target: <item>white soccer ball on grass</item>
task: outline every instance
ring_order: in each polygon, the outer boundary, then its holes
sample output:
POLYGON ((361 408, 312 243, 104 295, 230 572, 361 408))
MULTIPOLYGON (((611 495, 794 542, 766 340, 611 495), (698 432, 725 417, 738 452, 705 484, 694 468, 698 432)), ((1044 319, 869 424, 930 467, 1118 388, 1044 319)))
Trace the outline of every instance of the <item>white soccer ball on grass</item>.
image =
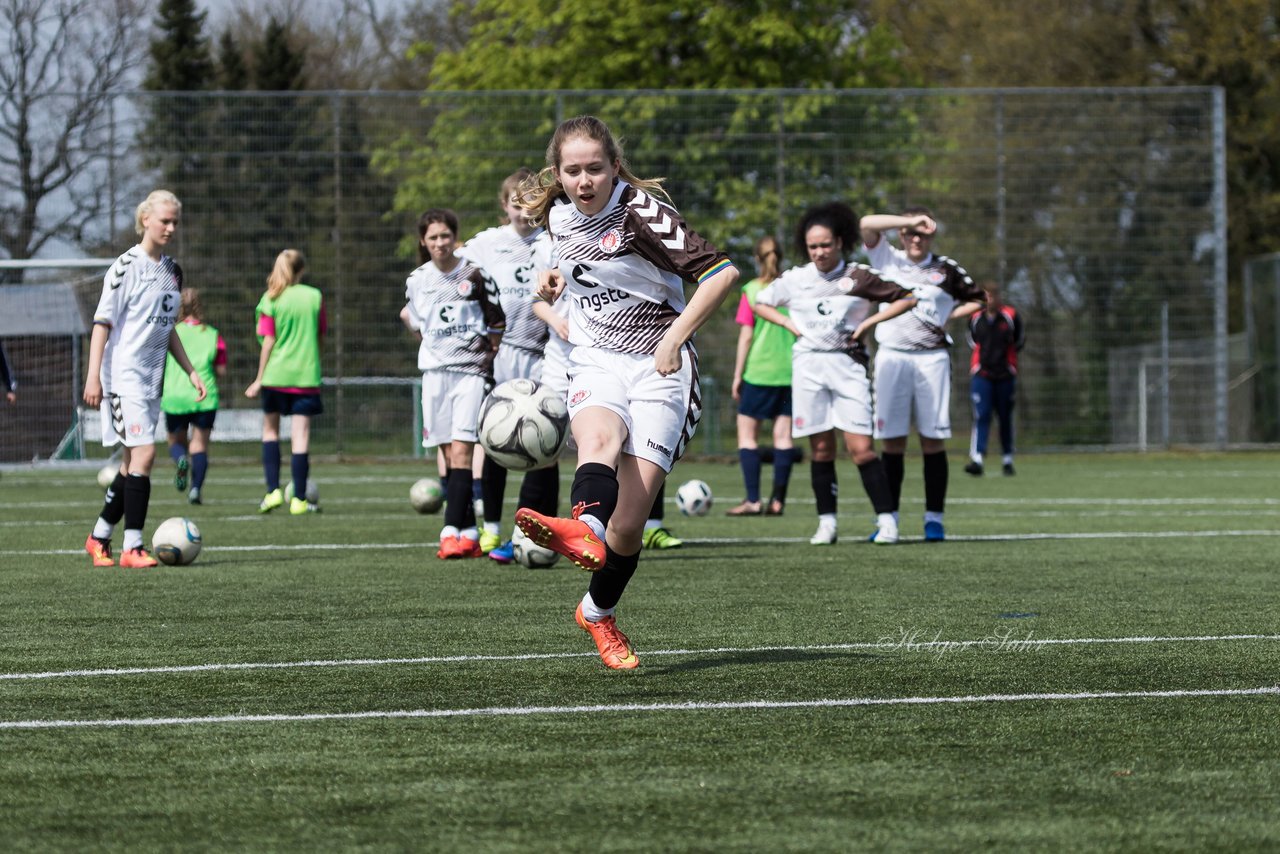
POLYGON ((152 543, 152 552, 158 560, 167 565, 187 565, 194 561, 202 549, 202 538, 199 529, 192 520, 181 517, 172 517, 161 523, 154 532, 152 543))
POLYGON ((413 507, 420 514, 433 514, 439 511, 445 502, 445 494, 441 482, 435 478, 422 478, 414 483, 410 491, 410 500, 413 507))
POLYGON ((713 502, 713 495, 709 486, 705 481, 694 479, 683 483, 676 492, 676 504, 681 513, 688 516, 704 516, 708 514, 713 502))

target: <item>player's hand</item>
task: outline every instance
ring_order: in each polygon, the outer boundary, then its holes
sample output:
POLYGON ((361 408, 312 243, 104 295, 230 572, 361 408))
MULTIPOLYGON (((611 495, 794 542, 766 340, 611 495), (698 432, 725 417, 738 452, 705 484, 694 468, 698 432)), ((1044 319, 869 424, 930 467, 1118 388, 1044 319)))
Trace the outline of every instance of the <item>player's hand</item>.
POLYGON ((6 393, 6 400, 11 404, 15 404, 17 400, 17 396, 15 392, 10 391, 6 393))
POLYGON ((669 376, 679 371, 682 365, 681 350, 681 345, 670 344, 665 338, 657 344, 654 358, 656 371, 663 376, 669 376))
POLYGON ((565 284, 562 273, 557 269, 540 271, 536 295, 549 303, 554 303, 563 291, 565 284))
POLYGON ((871 331, 875 324, 870 324, 865 320, 856 327, 851 336, 851 341, 855 343, 861 341, 863 337, 871 331))
POLYGON ((731 392, 732 399, 736 402, 741 402, 741 395, 742 379, 736 376, 732 383, 731 392))
POLYGON ((559 317, 557 321, 551 326, 552 329, 561 340, 569 341, 570 330, 567 318, 559 317))
POLYGON ((207 390, 204 383, 197 371, 192 370, 189 375, 190 380, 197 393, 196 398, 197 402, 202 401, 207 397, 207 390))
POLYGON ((89 407, 96 408, 101 404, 103 398, 101 382, 97 376, 87 378, 83 394, 83 400, 89 407))
POLYGON ((245 396, 252 399, 258 397, 262 385, 260 381, 255 380, 245 391, 245 396))
POLYGON ((932 235, 936 233, 937 229, 937 223, 933 218, 925 214, 920 214, 911 227, 925 235, 932 235))

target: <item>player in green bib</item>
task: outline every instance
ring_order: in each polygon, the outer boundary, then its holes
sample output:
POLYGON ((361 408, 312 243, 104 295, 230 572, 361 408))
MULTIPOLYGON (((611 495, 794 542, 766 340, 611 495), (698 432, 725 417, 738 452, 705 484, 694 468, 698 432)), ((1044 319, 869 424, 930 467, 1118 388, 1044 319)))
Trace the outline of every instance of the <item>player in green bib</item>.
POLYGON ((797 456, 792 439, 791 380, 792 352, 795 336, 786 328, 756 317, 753 310, 757 293, 779 276, 782 258, 780 245, 773 236, 764 236, 757 241, 753 254, 758 276, 745 285, 735 319, 740 326, 732 388, 733 399, 738 403, 737 430, 740 462, 746 494, 743 502, 727 511, 729 516, 781 515, 785 504, 791 471, 797 456), (773 490, 767 505, 761 501, 760 487, 762 455, 756 439, 761 422, 771 419, 773 423, 773 490))
POLYGON ((301 282, 306 260, 300 251, 288 249, 281 252, 267 281, 268 288, 256 307, 256 331, 262 346, 257 375, 244 394, 251 399, 261 396, 264 415, 262 459, 267 492, 259 507, 260 512, 267 513, 285 504, 284 495, 280 488, 280 415, 291 415, 291 469, 294 491, 288 510, 293 516, 319 511, 318 503, 305 499, 309 474, 309 445, 312 417, 323 412, 320 390, 321 385, 320 342, 328 327, 320 290, 301 282))
POLYGON ((172 354, 168 354, 161 403, 161 408, 165 415, 170 455, 176 465, 175 486, 179 491, 186 491, 190 477, 189 503, 202 504, 202 492, 208 468, 208 449, 220 399, 218 381, 226 376, 227 357, 226 344, 217 329, 205 323, 203 307, 197 288, 185 288, 182 292, 179 320, 176 331, 193 366, 203 380, 207 393, 203 400, 198 400, 194 389, 172 354))

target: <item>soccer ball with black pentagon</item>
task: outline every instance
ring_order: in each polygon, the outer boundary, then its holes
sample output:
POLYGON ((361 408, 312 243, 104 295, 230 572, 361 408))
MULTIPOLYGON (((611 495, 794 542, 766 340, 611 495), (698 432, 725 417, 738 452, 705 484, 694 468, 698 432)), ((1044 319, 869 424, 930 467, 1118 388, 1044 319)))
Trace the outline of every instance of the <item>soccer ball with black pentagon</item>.
POLYGON ((710 511, 713 501, 713 496, 709 485, 701 480, 694 479, 686 482, 680 486, 676 493, 676 504, 681 513, 690 516, 705 516, 710 511))
POLYGON ((432 514, 438 512, 444 503, 445 497, 443 486, 437 478, 422 478, 414 483, 410 491, 410 498, 412 506, 420 514, 432 514))
POLYGON ((487 455, 508 470, 521 472, 546 467, 555 463, 567 442, 569 431, 569 418, 566 405, 561 396, 531 379, 517 378, 506 382, 495 388, 483 402, 479 416, 479 440, 487 455))
POLYGON ((196 524, 189 519, 178 517, 172 517, 161 523, 154 532, 152 544, 152 552, 158 560, 167 565, 184 565, 192 563, 200 553, 202 546, 201 534, 196 524))
POLYGON ((557 562, 560 556, 557 552, 538 545, 518 528, 513 532, 512 541, 513 555, 516 562, 522 566, 532 569, 542 569, 549 568, 557 562))

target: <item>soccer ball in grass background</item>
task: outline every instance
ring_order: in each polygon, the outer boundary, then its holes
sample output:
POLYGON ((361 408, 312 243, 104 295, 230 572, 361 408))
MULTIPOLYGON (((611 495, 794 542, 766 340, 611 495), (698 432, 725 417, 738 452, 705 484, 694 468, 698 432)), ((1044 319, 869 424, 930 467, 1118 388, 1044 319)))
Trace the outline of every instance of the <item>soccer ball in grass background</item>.
POLYGON ((413 507, 420 514, 432 514, 438 512, 444 503, 445 499, 443 487, 440 481, 434 478, 423 478, 414 483, 410 491, 410 500, 413 507))
POLYGON ((531 379, 517 378, 499 385, 486 397, 479 414, 479 440, 487 454, 508 470, 522 472, 549 466, 557 460, 567 441, 569 433, 569 418, 565 402, 560 396, 531 379))
POLYGON ((695 479, 683 483, 676 492, 676 504, 681 513, 690 516, 706 516, 710 510, 713 502, 713 496, 709 485, 704 481, 695 479))
MULTIPOLYGON (((306 499, 309 503, 315 504, 319 504, 319 490, 317 481, 309 476, 307 480, 306 499)), ((292 501, 295 496, 295 484, 291 481, 286 485, 284 493, 286 502, 292 501)))
POLYGON ((167 565, 184 565, 192 563, 200 553, 202 546, 202 539, 199 529, 191 520, 180 517, 172 517, 161 523, 154 532, 152 543, 152 552, 158 560, 167 565))
POLYGON ((538 545, 518 528, 516 528, 512 537, 513 556, 517 563, 527 568, 534 569, 540 569, 549 568, 555 564, 559 558, 559 553, 538 545))

